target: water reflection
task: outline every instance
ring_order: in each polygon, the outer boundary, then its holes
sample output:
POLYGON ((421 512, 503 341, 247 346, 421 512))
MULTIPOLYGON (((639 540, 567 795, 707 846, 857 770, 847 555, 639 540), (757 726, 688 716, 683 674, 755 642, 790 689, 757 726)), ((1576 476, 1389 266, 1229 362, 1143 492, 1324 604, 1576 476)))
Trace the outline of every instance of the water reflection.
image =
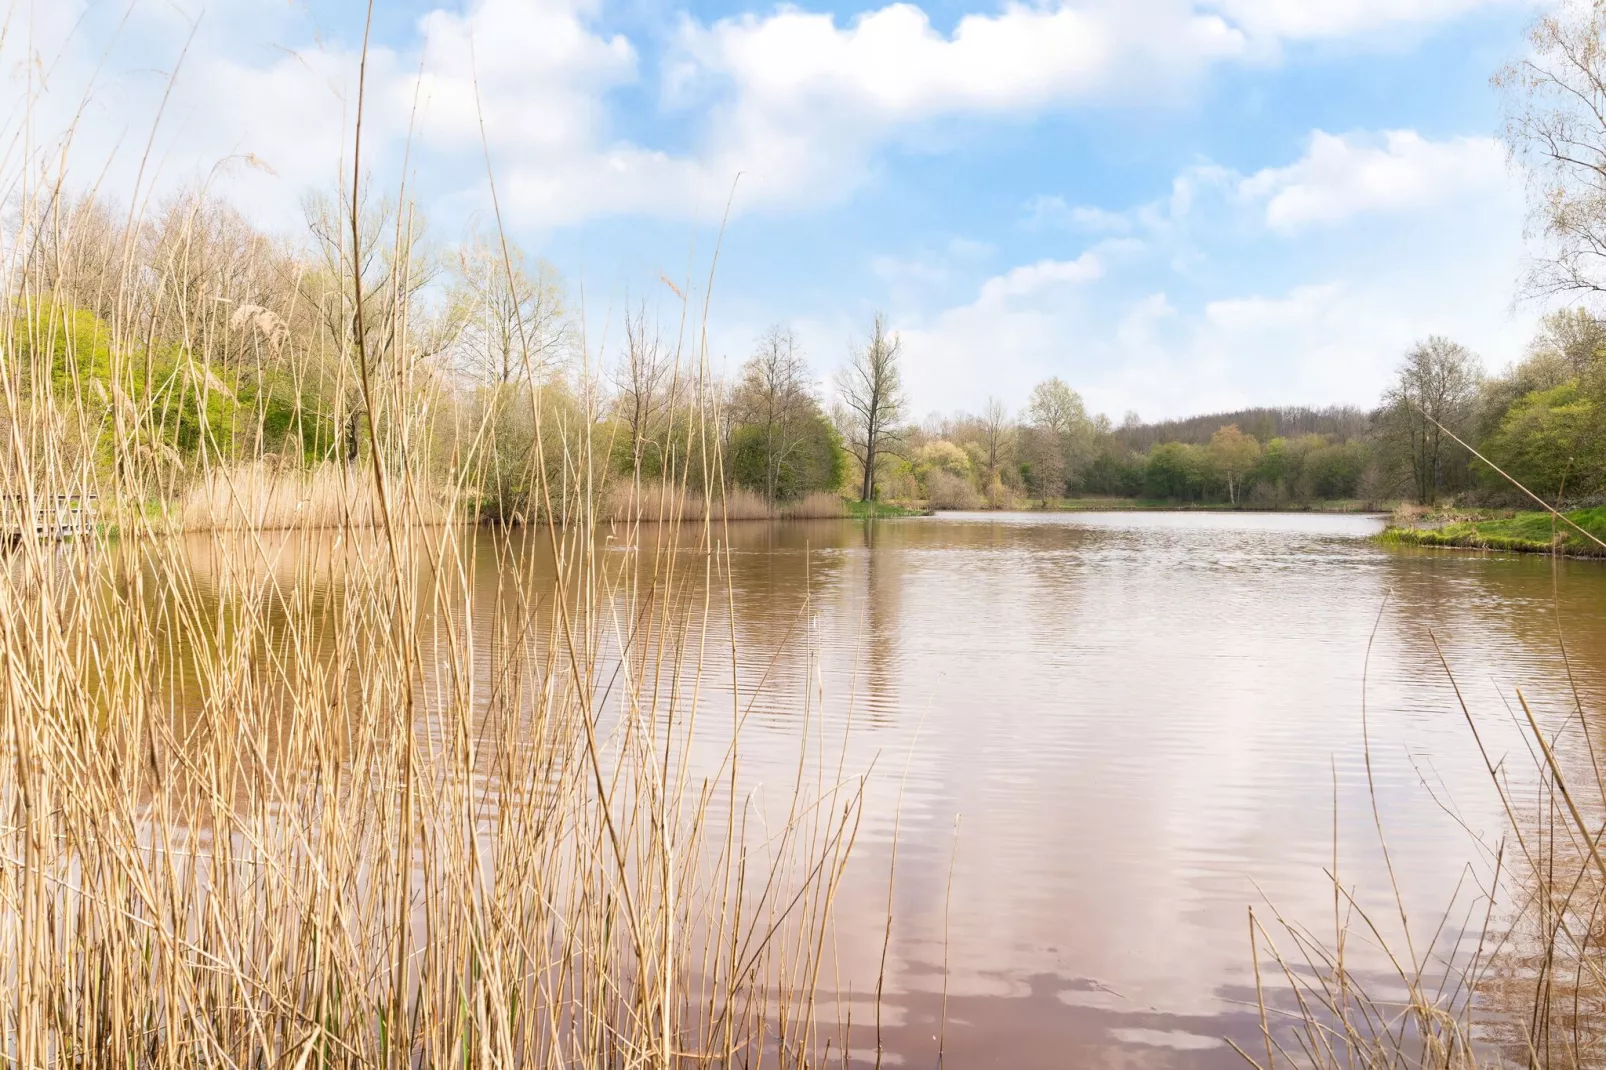
MULTIPOLYGON (((1498 832, 1503 818, 1439 657, 1441 650, 1496 755, 1524 753, 1505 706, 1518 685, 1552 723, 1572 708, 1558 624, 1585 709, 1599 712, 1606 687, 1606 567, 1593 563, 1387 550, 1367 540, 1379 522, 1359 516, 1191 514, 961 515, 874 525, 845 521, 740 524, 710 531, 720 553, 679 573, 662 639, 709 642, 694 754, 716 768, 735 719, 748 726, 743 772, 780 812, 801 760, 821 780, 874 767, 855 863, 838 895, 835 948, 826 970, 841 1006, 854 1006, 857 1051, 880 964, 894 839, 898 843, 882 1031, 884 1044, 910 1064, 932 1061, 941 1043, 952 1066, 1239 1066, 1221 1036, 1254 1041, 1245 907, 1267 897, 1289 916, 1316 923, 1331 916, 1335 824, 1341 880, 1381 919, 1392 901, 1372 825, 1361 722, 1363 681, 1375 787, 1405 900, 1427 915, 1448 904, 1473 850, 1466 831, 1498 832)), ((484 687, 507 644, 549 642, 552 599, 501 610, 553 572, 549 543, 537 532, 507 542, 475 537, 449 547, 467 580, 459 624, 475 632, 484 687)), ((648 590, 662 538, 646 528, 635 540, 615 532, 618 566, 648 590)), ((316 571, 275 555, 271 573, 286 588, 316 571)))

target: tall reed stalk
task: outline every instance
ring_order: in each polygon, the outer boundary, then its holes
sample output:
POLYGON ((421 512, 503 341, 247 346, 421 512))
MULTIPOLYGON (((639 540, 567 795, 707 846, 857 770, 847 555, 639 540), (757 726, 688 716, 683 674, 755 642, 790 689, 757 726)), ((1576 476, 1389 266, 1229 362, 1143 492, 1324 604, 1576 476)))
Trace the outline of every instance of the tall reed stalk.
MULTIPOLYGON (((377 219, 353 159, 329 273, 259 297, 293 260, 264 246, 224 250, 204 211, 118 221, 72 197, 64 175, 40 181, 42 155, 10 166, 3 196, 12 210, 0 276, 10 307, 0 334, 4 554, 0 567, 0 1061, 16 1067, 817 1066, 830 1056, 815 1001, 832 902, 859 825, 860 780, 810 756, 826 746, 800 709, 798 775, 783 809, 760 828, 740 759, 747 694, 717 694, 709 681, 735 658, 736 637, 710 629, 730 591, 720 512, 683 509, 691 485, 720 487, 718 449, 695 450, 650 501, 607 499, 608 444, 593 436, 600 400, 581 390, 568 417, 554 419, 536 374, 514 389, 535 425, 523 472, 547 524, 519 530, 446 524, 479 494, 494 427, 441 420, 451 383, 420 355, 412 215, 404 205, 377 219), (266 360, 293 389, 320 379, 336 436, 300 438, 314 460, 269 455, 266 401, 253 408, 237 384, 266 360), (95 534, 57 543, 32 521, 58 493, 91 497, 100 519, 95 534), (651 541, 632 534, 649 504, 657 527, 651 541), (474 564, 488 555, 497 565, 491 584, 474 564)), ((687 435, 710 440, 707 360, 694 342, 675 371, 687 435)))
MULTIPOLYGON (((1507 823, 1494 842, 1468 834, 1476 858, 1468 872, 1470 892, 1438 914, 1413 922, 1399 885, 1393 884, 1394 917, 1369 916, 1340 877, 1334 825, 1332 936, 1275 912, 1269 927, 1251 910, 1249 925, 1264 1043, 1264 1054, 1241 1052, 1255 1066, 1432 1070, 1522 1067, 1531 1070, 1580 1070, 1606 1065, 1606 761, 1593 734, 1601 711, 1589 709, 1579 688, 1557 589, 1553 591, 1556 637, 1571 707, 1559 723, 1543 724, 1519 689, 1507 710, 1526 744, 1526 755, 1497 755, 1490 750, 1488 713, 1472 710, 1435 634, 1427 635, 1455 697, 1455 710, 1475 741, 1507 823), (1391 969, 1383 975, 1358 972, 1345 949, 1357 940, 1382 950, 1391 969), (1272 994, 1261 983, 1261 969, 1271 968, 1278 983, 1272 994)), ((1375 825, 1391 882, 1394 874, 1385 818, 1372 780, 1370 739, 1366 739, 1366 774, 1375 825)), ((1551 514, 1556 535, 1573 522, 1532 492, 1510 480, 1551 514)), ((1511 479, 1448 430, 1441 429, 1499 475, 1511 479)), ((1560 541, 1554 537, 1553 584, 1560 584, 1560 541)))

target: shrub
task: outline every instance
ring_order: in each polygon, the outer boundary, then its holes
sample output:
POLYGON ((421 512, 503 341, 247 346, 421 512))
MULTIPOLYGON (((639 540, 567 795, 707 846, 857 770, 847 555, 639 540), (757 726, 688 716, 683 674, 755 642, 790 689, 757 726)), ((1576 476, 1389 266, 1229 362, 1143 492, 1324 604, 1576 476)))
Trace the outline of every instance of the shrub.
POLYGON ((980 508, 983 503, 981 497, 969 482, 940 469, 935 469, 927 475, 927 495, 930 506, 935 509, 972 510, 980 508))

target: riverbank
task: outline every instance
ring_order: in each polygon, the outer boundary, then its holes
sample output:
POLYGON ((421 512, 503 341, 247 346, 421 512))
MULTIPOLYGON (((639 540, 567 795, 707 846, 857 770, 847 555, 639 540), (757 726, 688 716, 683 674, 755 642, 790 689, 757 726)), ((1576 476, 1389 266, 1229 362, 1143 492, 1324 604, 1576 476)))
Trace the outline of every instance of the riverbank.
POLYGON ((845 515, 854 519, 891 519, 934 516, 936 511, 920 503, 905 503, 874 501, 857 501, 849 499, 844 501, 845 515))
MULTIPOLYGON (((1408 523, 1392 523, 1377 538, 1386 543, 1472 550, 1546 554, 1557 553, 1580 557, 1606 558, 1606 548, 1553 517, 1549 512, 1535 511, 1510 511, 1498 514, 1465 514, 1408 523)), ((1606 506, 1566 512, 1568 519, 1599 539, 1606 541, 1606 506)))

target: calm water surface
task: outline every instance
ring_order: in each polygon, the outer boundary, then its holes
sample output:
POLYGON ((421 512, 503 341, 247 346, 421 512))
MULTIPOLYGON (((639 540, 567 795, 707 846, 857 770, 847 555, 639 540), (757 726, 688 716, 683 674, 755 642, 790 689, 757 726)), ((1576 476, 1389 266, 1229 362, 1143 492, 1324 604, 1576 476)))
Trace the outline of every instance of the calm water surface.
MULTIPOLYGON (((1271 910, 1331 932, 1335 854, 1341 880, 1385 927, 1394 911, 1368 790, 1363 710, 1376 798, 1403 897, 1426 938, 1478 855, 1471 834, 1500 835, 1504 819, 1440 658, 1440 649, 1494 755, 1529 761, 1510 714, 1519 686, 1547 722, 1561 724, 1571 707, 1557 619, 1586 710, 1606 710, 1606 567, 1598 563, 1384 548, 1369 539, 1382 522, 1363 516, 1185 513, 962 515, 873 524, 839 521, 731 525, 729 600, 720 586, 711 636, 736 635, 736 667, 709 673, 704 704, 729 711, 732 678, 749 715, 742 768, 780 811, 795 774, 806 706, 816 710, 808 728, 850 775, 873 768, 853 865, 840 893, 826 988, 853 1011, 859 1051, 881 957, 889 890, 892 906, 882 1030, 888 1065, 934 1066, 940 1038, 950 1067, 1241 1066, 1222 1037, 1257 1043, 1246 909, 1271 910)), ((495 585, 500 564, 488 546, 473 556, 476 590, 495 585)), ((726 741, 710 726, 692 759, 716 766, 726 741)), ((1558 744, 1564 761, 1580 761, 1584 742, 1575 730, 1558 744)), ((1357 940, 1352 962, 1364 968, 1369 952, 1357 940)))
POLYGON ((762 731, 748 741, 747 762, 771 760, 774 780, 790 783, 799 697, 818 672, 826 727, 846 737, 849 770, 876 760, 867 823, 837 917, 838 986, 863 995, 879 966, 894 828, 898 838, 883 1043, 907 1065, 935 1063, 947 966, 946 1062, 953 1066, 1241 1066, 1221 1037, 1255 1040, 1246 908, 1268 901, 1288 916, 1331 931, 1336 821, 1340 879, 1382 920, 1392 911, 1364 769, 1363 686, 1376 795, 1404 897, 1427 937, 1477 854, 1466 829, 1499 835, 1504 819, 1437 652, 1435 638, 1495 754, 1527 755, 1509 717, 1517 686, 1552 724, 1565 720, 1570 704, 1557 628, 1557 610, 1585 708, 1601 712, 1606 691, 1606 568, 1597 563, 1386 549, 1368 539, 1382 524, 1364 516, 1174 513, 946 516, 909 522, 754 525, 731 532, 732 576, 742 678, 756 693, 762 731))

